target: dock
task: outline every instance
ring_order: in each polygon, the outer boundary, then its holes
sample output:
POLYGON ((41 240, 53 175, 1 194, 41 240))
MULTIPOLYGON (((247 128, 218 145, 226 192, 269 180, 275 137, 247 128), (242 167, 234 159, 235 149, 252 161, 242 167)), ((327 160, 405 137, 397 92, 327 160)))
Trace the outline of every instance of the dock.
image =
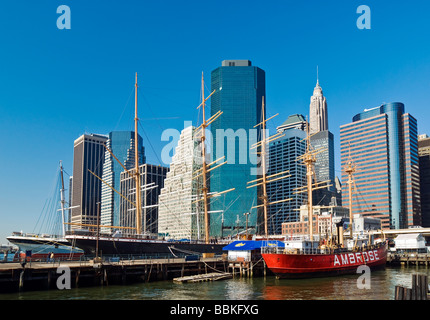
POLYGON ((430 264, 430 254, 428 253, 397 253, 389 252, 387 255, 387 265, 405 265, 407 266, 412 265, 416 265, 429 266, 430 264))
POLYGON ((228 262, 220 256, 216 258, 201 258, 197 260, 188 261, 184 258, 149 259, 133 260, 112 260, 97 261, 93 260, 83 261, 28 262, 24 266, 17 262, 9 263, 0 263, 0 292, 14 292, 34 290, 40 290, 59 289, 57 282, 67 276, 67 280, 72 288, 88 286, 106 286, 110 284, 123 284, 169 280, 180 277, 202 275, 213 273, 228 273, 228 262))

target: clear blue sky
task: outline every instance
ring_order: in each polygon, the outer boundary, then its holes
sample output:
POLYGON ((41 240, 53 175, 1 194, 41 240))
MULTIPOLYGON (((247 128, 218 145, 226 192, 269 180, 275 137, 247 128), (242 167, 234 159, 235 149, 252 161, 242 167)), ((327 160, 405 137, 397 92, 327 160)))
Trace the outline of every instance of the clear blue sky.
POLYGON ((337 149, 339 145, 339 126, 349 122, 355 114, 386 102, 404 102, 407 111, 417 118, 420 133, 430 133, 429 108, 430 76, 430 2, 425 0, 397 1, 367 0, 247 1, 173 1, 97 1, 69 0, 28 1, 1 1, 0 9, 0 243, 6 243, 5 237, 13 231, 32 231, 46 200, 50 195, 59 161, 63 160, 65 170, 72 175, 73 141, 85 132, 106 134, 113 130, 132 130, 134 101, 132 94, 135 72, 139 72, 140 116, 146 135, 142 133, 148 162, 158 164, 161 150, 165 144, 160 138, 164 128, 182 129, 184 120, 196 121, 198 114, 195 107, 200 103, 200 79, 202 70, 210 88, 210 72, 221 64, 223 59, 247 59, 266 71, 267 109, 269 114, 281 113, 270 125, 273 129, 293 113, 308 114, 310 100, 316 81, 316 66, 319 65, 321 85, 328 102, 330 129, 335 135, 337 149), (356 25, 358 5, 367 4, 371 10, 371 30, 359 30, 356 25), (71 30, 57 29, 57 7, 64 4, 71 8, 71 30))

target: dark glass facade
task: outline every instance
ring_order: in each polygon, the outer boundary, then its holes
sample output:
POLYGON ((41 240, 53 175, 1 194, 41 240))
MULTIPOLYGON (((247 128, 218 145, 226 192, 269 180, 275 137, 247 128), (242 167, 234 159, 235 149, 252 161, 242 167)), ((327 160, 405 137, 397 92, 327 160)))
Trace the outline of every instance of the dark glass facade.
POLYGON ((267 193, 270 202, 275 202, 287 199, 291 199, 291 201, 276 203, 269 206, 268 222, 269 234, 282 234, 282 223, 289 222, 295 222, 300 220, 300 206, 307 202, 307 193, 295 193, 297 189, 306 185, 306 167, 302 165, 300 161, 297 161, 298 157, 303 155, 306 150, 306 134, 304 130, 296 128, 291 128, 282 132, 284 136, 277 140, 270 143, 270 149, 269 156, 270 161, 268 175, 272 175, 287 171, 290 177, 269 183, 267 187, 267 193))
POLYGON ((419 156, 420 178, 421 203, 422 211, 422 227, 430 227, 430 138, 426 136, 418 140, 419 148, 419 156))
POLYGON ((213 198, 210 204, 210 216, 211 236, 216 237, 235 235, 239 232, 244 231, 246 223, 248 217, 248 228, 253 228, 251 233, 258 233, 261 226, 258 220, 257 209, 250 209, 258 204, 257 188, 247 188, 247 182, 257 179, 256 173, 257 157, 255 150, 250 150, 250 146, 258 140, 259 130, 253 127, 261 122, 262 108, 262 100, 265 95, 265 72, 261 69, 251 65, 250 61, 234 61, 223 62, 223 66, 211 71, 211 91, 216 90, 215 94, 211 97, 211 114, 222 111, 222 115, 211 124, 211 131, 213 139, 212 157, 215 161, 225 154, 228 163, 212 171, 210 178, 210 192, 219 192, 233 188, 236 190, 213 198))
MULTIPOLYGON (((107 146, 121 163, 126 168, 129 170, 135 168, 135 131, 114 131, 109 133, 109 138, 107 142, 107 146)), ((102 186, 102 195, 101 224, 107 225, 120 226, 120 195, 104 184, 102 186)), ((120 185, 120 175, 124 170, 120 163, 106 150, 105 157, 105 161, 103 171, 103 180, 107 182, 112 187, 119 191, 120 185)), ((139 165, 144 164, 146 161, 142 138, 138 134, 139 165)))
MULTIPOLYGON (((158 231, 158 198, 163 187, 168 169, 169 168, 156 165, 144 164, 139 167, 142 190, 141 189, 142 209, 142 229, 144 233, 156 234, 158 231)), ((120 226, 136 228, 136 210, 130 203, 123 198, 120 198, 120 226)), ((135 178, 130 176, 125 170, 121 174, 120 184, 121 183, 120 191, 128 200, 134 203, 136 202, 135 182, 135 178)), ((135 230, 126 232, 129 233, 134 234, 135 230)), ((134 168, 129 172, 134 173, 134 168)))
MULTIPOLYGON (((101 200, 101 181, 88 171, 90 170, 95 173, 100 178, 102 174, 104 159, 104 144, 107 140, 106 136, 92 134, 90 135, 83 135, 74 141, 74 152, 71 206, 76 207, 71 209, 71 222, 79 224, 96 224, 98 211, 100 210, 98 204, 101 200)), ((87 227, 73 225, 71 229, 81 229, 87 227)))

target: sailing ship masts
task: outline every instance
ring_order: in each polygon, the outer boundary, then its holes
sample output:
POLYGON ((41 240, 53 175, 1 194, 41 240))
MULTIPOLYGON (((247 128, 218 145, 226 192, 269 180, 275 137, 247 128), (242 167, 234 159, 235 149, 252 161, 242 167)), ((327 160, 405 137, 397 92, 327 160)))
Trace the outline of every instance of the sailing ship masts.
POLYGON ((307 168, 307 180, 308 202, 308 214, 309 232, 309 236, 311 241, 313 241, 313 199, 312 195, 313 187, 313 174, 314 176, 313 168, 316 161, 315 155, 311 152, 310 147, 309 124, 307 121, 306 131, 307 129, 307 134, 308 140, 307 138, 306 152, 304 156, 304 162, 307 168))
POLYGON ((349 161, 348 166, 345 171, 348 175, 348 182, 349 202, 349 216, 350 220, 351 236, 352 238, 353 226, 353 219, 352 200, 352 195, 353 175, 354 171, 355 173, 355 169, 353 166, 351 162, 350 163, 349 161))
POLYGON ((64 237, 66 233, 65 218, 65 201, 64 190, 65 192, 64 186, 63 169, 62 165, 62 161, 60 161, 61 183, 62 185, 60 192, 61 202, 62 224, 62 228, 63 236, 64 237))
POLYGON ((268 203, 267 188, 266 165, 266 124, 264 108, 264 96, 262 99, 262 119, 263 117, 262 126, 262 139, 263 139, 261 144, 262 154, 262 174, 263 196, 263 201, 264 207, 263 205, 264 215, 265 234, 266 240, 268 237, 268 203))
POLYGON ((207 122, 205 116, 205 103, 206 101, 204 95, 204 77, 202 71, 202 80, 201 84, 202 88, 201 87, 202 95, 202 113, 203 121, 201 127, 201 142, 202 164, 203 188, 202 188, 204 204, 204 212, 205 234, 205 242, 209 244, 209 227, 208 204, 208 191, 206 178, 207 178, 206 154, 205 147, 205 131, 207 126, 207 122))
POLYGON ((312 242, 313 238, 313 208, 312 201, 313 203, 312 192, 312 178, 313 174, 312 169, 312 162, 308 160, 307 165, 307 174, 308 194, 308 211, 309 231, 310 239, 312 242))
POLYGON ((141 213, 141 196, 140 179, 139 164, 138 129, 138 89, 137 74, 136 72, 135 91, 135 170, 136 192, 136 233, 139 234, 142 232, 141 213))

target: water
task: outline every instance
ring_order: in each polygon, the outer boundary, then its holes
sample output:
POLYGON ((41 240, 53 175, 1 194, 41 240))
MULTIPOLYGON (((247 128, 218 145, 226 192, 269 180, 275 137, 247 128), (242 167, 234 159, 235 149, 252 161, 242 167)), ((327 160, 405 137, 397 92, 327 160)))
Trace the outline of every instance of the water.
POLYGON ((303 279, 297 280, 277 279, 271 276, 251 279, 245 278, 238 278, 227 280, 212 282, 178 284, 171 281, 165 281, 124 285, 111 285, 103 287, 84 287, 67 290, 55 290, 4 294, 0 294, 0 300, 188 300, 307 300, 394 300, 395 285, 399 285, 411 288, 412 274, 425 274, 430 275, 430 269, 425 267, 408 266, 410 267, 388 267, 384 270, 371 272, 370 282, 370 290, 357 288, 357 281, 360 276, 359 274, 328 278, 303 279))

